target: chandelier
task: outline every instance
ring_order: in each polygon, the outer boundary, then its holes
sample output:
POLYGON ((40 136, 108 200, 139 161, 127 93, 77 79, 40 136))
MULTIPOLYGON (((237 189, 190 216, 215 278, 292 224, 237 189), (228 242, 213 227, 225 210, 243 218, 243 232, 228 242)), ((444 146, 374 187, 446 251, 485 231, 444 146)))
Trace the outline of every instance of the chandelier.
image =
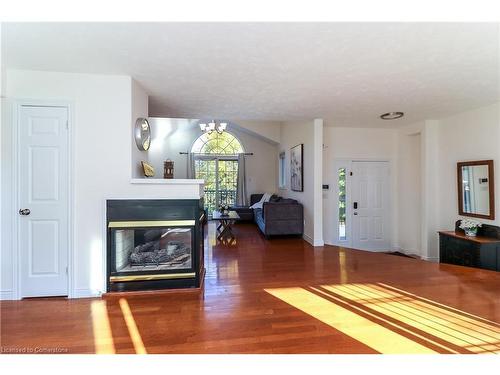
POLYGON ((228 123, 224 122, 217 122, 214 120, 210 121, 212 122, 204 123, 200 123, 199 125, 201 130, 206 133, 210 135, 213 131, 217 131, 217 133, 222 134, 226 128, 228 123))

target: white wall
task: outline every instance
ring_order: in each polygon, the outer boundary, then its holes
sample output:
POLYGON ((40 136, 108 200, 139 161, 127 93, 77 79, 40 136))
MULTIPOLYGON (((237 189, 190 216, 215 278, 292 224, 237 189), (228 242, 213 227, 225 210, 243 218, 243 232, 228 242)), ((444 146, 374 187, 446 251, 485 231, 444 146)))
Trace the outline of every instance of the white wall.
MULTIPOLYGON (((148 119, 151 126, 152 140, 150 150, 139 155, 140 159, 133 160, 134 165, 140 165, 140 160, 147 160, 155 169, 157 178, 163 178, 163 162, 168 159, 174 161, 174 178, 187 178, 187 156, 178 154, 190 150, 194 141, 202 134, 198 125, 198 120, 157 118, 152 117, 148 119)), ((278 148, 277 143, 257 133, 242 130, 238 123, 231 121, 228 125, 227 131, 236 136, 241 143, 245 151, 254 154, 246 156, 247 194, 268 192, 273 193, 277 192, 277 172, 278 148)), ((266 122, 252 122, 264 126, 266 122)))
POLYGON ((247 156, 245 161, 247 189, 248 194, 269 192, 278 193, 278 163, 279 149, 277 144, 256 136, 234 129, 233 130, 234 134, 241 142, 246 152, 252 152, 253 156, 247 156))
MULTIPOLYGON (((5 85, 6 81, 5 77, 6 73, 2 57, 2 30, 3 26, 0 22, 0 101, 0 125, 0 158, 2 169, 4 164, 8 161, 4 145, 4 132, 3 130, 6 125, 7 118, 7 104, 5 98, 5 85)), ((5 235, 4 228, 7 208, 5 207, 3 198, 5 189, 4 184, 8 176, 4 176, 4 173, 0 173, 0 180, 0 202, 0 264, 11 263, 11 253, 2 251, 7 246, 9 246, 8 239, 5 235)), ((12 288, 12 277, 9 271, 4 275, 3 266, 0 270, 0 299, 8 299, 12 298, 13 291, 12 288)))
MULTIPOLYGON (((0 146, 1 175, 0 180, 1 206, 0 255, 1 270, 0 279, 0 299, 12 299, 15 286, 13 280, 14 275, 11 267, 13 263, 12 241, 11 234, 13 229, 12 224, 12 215, 15 211, 11 197, 12 190, 10 184, 13 179, 12 170, 12 158, 10 142, 12 135, 10 131, 9 121, 11 112, 7 101, 3 96, 1 106, 2 108, 0 146)), ((2 81, 4 85, 6 81, 5 77, 2 81)), ((2 91, 6 88, 2 86, 2 91)))
MULTIPOLYGON (((463 161, 493 159, 497 171, 500 165, 500 127, 499 104, 497 104, 458 114, 440 120, 439 131, 439 173, 440 177, 439 196, 441 207, 438 224, 442 228, 450 228, 458 216, 457 204, 458 200, 456 181, 456 162, 463 161)), ((493 221, 487 220, 481 220, 496 225, 500 225, 500 183, 498 174, 495 174, 495 192, 496 202, 495 209, 497 218, 493 221)))
MULTIPOLYGON (((200 130, 197 120, 193 119, 159 118, 152 117, 148 118, 151 128, 151 145, 149 150, 142 153, 144 159, 135 160, 136 165, 140 165, 140 160, 146 160, 155 168, 155 178, 163 178, 163 172, 164 168, 163 164, 165 160, 169 159, 174 162, 174 178, 181 179, 187 178, 187 156, 178 154, 181 152, 186 152, 190 150, 193 142, 200 134, 200 130)), ((142 171, 139 177, 144 177, 142 171)))
MULTIPOLYGON (((413 187, 402 181, 406 177, 400 176, 399 193, 402 199, 420 194, 421 237, 420 244, 422 258, 434 261, 438 260, 439 248, 437 230, 452 230, 456 220, 460 219, 458 212, 458 198, 456 174, 456 162, 463 161, 493 159, 497 170, 500 162, 500 107, 497 103, 437 120, 431 120, 410 125, 400 129, 399 148, 398 159, 405 160, 408 144, 404 142, 404 137, 413 134, 420 134, 420 192, 415 192, 413 187)), ((411 248, 411 244, 417 242, 410 228, 413 224, 414 218, 412 214, 408 215, 408 209, 412 210, 404 205, 409 202, 401 202, 398 209, 400 226, 399 237, 399 246, 411 248)), ((499 211, 500 207, 500 177, 495 172, 495 194, 496 200, 495 209, 497 218, 493 220, 479 220, 494 225, 500 225, 499 211)))
POLYGON ((276 144, 278 144, 280 141, 281 122, 271 121, 259 121, 237 120, 230 121, 237 126, 240 130, 245 131, 255 136, 264 138, 266 141, 270 141, 276 144))
POLYGON ((401 220, 398 220, 398 250, 404 253, 422 256, 421 237, 421 223, 422 219, 421 210, 421 136, 420 132, 413 133, 399 132, 398 137, 398 156, 397 161, 398 167, 397 171, 398 189, 397 214, 401 220))
MULTIPOLYGON (((134 129, 135 122, 139 117, 146 118, 148 117, 148 96, 144 89, 132 78, 132 100, 131 116, 132 121, 131 132, 131 138, 134 139, 134 135, 135 127, 134 129)), ((139 150, 134 140, 131 144, 132 160, 148 160, 145 157, 146 152, 139 150)), ((132 165, 131 178, 138 178, 142 176, 142 167, 140 163, 135 163, 132 165)))
MULTIPOLYGON (((285 151, 285 162, 287 166, 286 189, 279 189, 282 196, 295 199, 302 203, 304 207, 304 239, 315 246, 319 246, 323 245, 322 224, 322 207, 319 202, 321 199, 321 184, 317 182, 322 180, 322 167, 321 152, 323 137, 323 121, 319 119, 318 120, 291 122, 283 122, 281 126, 279 151, 285 151), (304 176, 303 192, 298 192, 290 190, 290 176, 289 172, 290 160, 290 149, 295 146, 302 143, 304 144, 303 164, 304 176)), ((278 164, 277 157, 275 164, 278 164)))
MULTIPOLYGON (((118 76, 13 70, 8 70, 6 77, 6 94, 9 101, 7 108, 11 107, 15 99, 33 99, 39 101, 62 101, 71 103, 73 150, 74 157, 72 169, 74 192, 73 206, 74 218, 73 226, 74 234, 72 249, 75 256, 72 265, 73 297, 81 297, 95 295, 104 289, 104 267, 105 237, 104 202, 106 198, 192 198, 192 192, 181 185, 170 186, 164 185, 139 185, 130 183, 131 171, 132 123, 138 115, 147 115, 145 92, 134 85, 131 78, 126 76, 118 76)), ((16 280, 12 272, 14 268, 13 261, 14 244, 10 235, 12 231, 11 226, 15 211, 11 188, 12 175, 11 160, 12 151, 11 119, 7 118, 2 125, 2 235, 2 289, 7 291, 16 288, 16 280)))
POLYGON ((337 214, 337 198, 335 194, 335 185, 337 182, 337 173, 334 166, 335 160, 343 159, 352 160, 387 160, 390 162, 391 174, 391 180, 390 184, 391 190, 391 216, 393 244, 395 247, 395 240, 397 233, 396 208, 397 200, 396 160, 397 144, 396 138, 398 133, 393 129, 361 128, 350 128, 332 127, 328 122, 324 128, 324 137, 323 141, 324 145, 323 184, 328 184, 330 189, 323 191, 323 232, 325 243, 334 245, 336 232, 334 226, 334 218, 337 214))

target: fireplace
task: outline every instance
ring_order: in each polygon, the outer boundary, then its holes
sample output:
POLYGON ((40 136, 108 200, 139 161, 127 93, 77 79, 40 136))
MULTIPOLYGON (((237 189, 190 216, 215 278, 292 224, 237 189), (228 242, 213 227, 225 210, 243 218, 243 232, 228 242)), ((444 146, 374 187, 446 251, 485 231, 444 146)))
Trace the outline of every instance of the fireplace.
POLYGON ((199 288, 204 273, 203 256, 203 231, 204 213, 202 200, 108 200, 106 205, 107 211, 107 292, 181 288, 199 288))

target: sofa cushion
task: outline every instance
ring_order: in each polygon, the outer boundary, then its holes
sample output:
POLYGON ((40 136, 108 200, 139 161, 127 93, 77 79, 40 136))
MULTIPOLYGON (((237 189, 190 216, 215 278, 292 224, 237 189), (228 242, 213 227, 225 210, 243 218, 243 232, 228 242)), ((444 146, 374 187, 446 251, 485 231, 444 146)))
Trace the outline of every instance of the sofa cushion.
POLYGON ((260 201, 263 195, 264 194, 251 194, 250 199, 250 205, 252 205, 260 201))
POLYGON ((281 204, 297 204, 298 202, 297 200, 289 198, 282 198, 277 201, 272 203, 281 204))
MULTIPOLYGON (((251 194, 250 199, 250 206, 260 201, 264 194, 251 194)), ((274 201, 278 201, 282 199, 281 197, 275 194, 271 195, 271 196, 269 201, 273 202, 274 201)))
POLYGON ((254 215, 255 219, 259 219, 263 220, 263 209, 259 208, 258 209, 254 209, 254 215))

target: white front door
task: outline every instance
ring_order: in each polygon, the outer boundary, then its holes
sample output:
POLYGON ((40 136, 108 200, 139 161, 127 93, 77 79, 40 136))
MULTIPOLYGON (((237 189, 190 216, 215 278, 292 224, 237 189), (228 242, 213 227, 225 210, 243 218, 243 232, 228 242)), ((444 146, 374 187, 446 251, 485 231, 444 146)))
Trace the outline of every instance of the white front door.
POLYGON ((68 229, 69 145, 67 123, 68 125, 68 107, 31 106, 21 105, 19 111, 19 135, 18 139, 19 161, 19 187, 18 191, 20 268, 20 297, 59 296, 68 295, 68 252, 69 240, 68 229))
POLYGON ((382 250, 390 251, 389 204, 389 162, 352 162, 351 194, 352 230, 352 247, 356 249, 369 250, 375 251, 382 250))

